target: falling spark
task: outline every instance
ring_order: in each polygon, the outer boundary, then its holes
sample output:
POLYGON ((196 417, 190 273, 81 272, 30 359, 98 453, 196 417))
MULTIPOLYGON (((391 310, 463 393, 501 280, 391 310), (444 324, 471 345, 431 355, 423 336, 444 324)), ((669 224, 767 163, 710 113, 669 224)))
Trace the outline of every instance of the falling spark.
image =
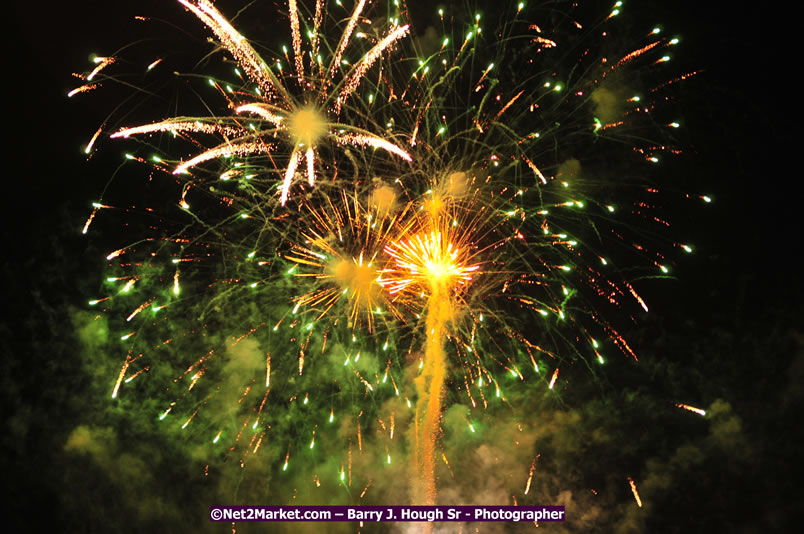
POLYGON ((559 368, 556 368, 553 374, 549 384, 549 389, 551 389, 552 390, 555 383, 558 377, 559 372, 559 368))
POLYGON ((116 61, 114 57, 95 57, 94 62, 98 65, 90 73, 86 78, 86 81, 90 81, 102 70, 116 61))
POLYGON ((686 404, 681 404, 679 403, 674 406, 684 409, 698 414, 702 416, 706 416, 706 411, 686 404))
POLYGON ((531 484, 536 465, 536 460, 534 459, 530 468, 525 490, 524 489, 524 494, 527 495, 528 494, 531 487, 531 484))
POLYGON ((642 502, 638 492, 636 486, 635 482, 633 481, 631 477, 627 477, 633 494, 636 502, 641 509, 642 505, 642 502))
POLYGON ((78 93, 87 92, 96 89, 98 86, 98 84, 89 84, 80 86, 68 92, 67 97, 71 97, 78 93))

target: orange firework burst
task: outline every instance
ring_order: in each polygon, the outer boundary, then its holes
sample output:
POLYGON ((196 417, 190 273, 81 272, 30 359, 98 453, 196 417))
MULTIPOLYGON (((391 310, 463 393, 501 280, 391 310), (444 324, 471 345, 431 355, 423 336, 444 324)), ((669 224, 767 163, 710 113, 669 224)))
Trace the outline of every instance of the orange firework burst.
POLYGON ((432 295, 434 284, 438 286, 452 298, 459 298, 460 293, 481 273, 481 264, 476 257, 482 251, 478 243, 479 226, 485 221, 481 220, 482 212, 472 209, 472 201, 479 192, 467 183, 466 173, 456 172, 435 183, 410 219, 400 226, 384 249, 388 261, 382 270, 379 282, 393 300, 411 304, 432 295))
POLYGON ((318 311, 319 320, 343 299, 347 300, 349 324, 353 330, 364 323, 369 332, 374 332, 377 317, 384 321, 386 310, 395 318, 402 318, 383 290, 379 273, 383 260, 383 246, 409 212, 412 204, 408 203, 397 211, 391 209, 395 202, 395 194, 390 187, 384 186, 373 190, 367 205, 362 204, 357 193, 348 194, 341 191, 339 204, 326 197, 322 207, 305 202, 302 208, 309 213, 312 226, 301 232, 303 243, 294 244, 290 253, 285 257, 303 267, 297 276, 312 278, 318 282, 314 288, 295 299, 297 309, 301 306, 318 311))
POLYGON ((452 225, 441 220, 427 222, 424 227, 407 238, 403 237, 393 241, 385 247, 385 251, 392 259, 388 268, 382 271, 383 277, 380 282, 392 296, 405 291, 417 295, 427 290, 435 283, 443 284, 444 287, 457 288, 469 283, 480 268, 480 264, 471 264, 471 249, 467 243, 462 243, 466 236, 459 233, 452 225))

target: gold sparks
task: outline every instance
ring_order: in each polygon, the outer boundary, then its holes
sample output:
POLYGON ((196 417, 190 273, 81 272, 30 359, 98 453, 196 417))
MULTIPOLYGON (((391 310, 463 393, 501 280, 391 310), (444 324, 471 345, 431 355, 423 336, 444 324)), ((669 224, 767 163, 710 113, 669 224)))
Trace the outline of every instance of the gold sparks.
POLYGON ((316 281, 312 289, 295 300, 296 305, 317 311, 316 320, 320 319, 339 303, 345 300, 348 304, 347 313, 352 330, 363 324, 373 333, 377 320, 386 321, 386 311, 392 318, 400 318, 399 313, 383 292, 378 269, 383 261, 383 246, 411 209, 410 203, 391 210, 395 194, 389 186, 382 186, 370 198, 367 207, 356 194, 342 192, 337 203, 328 199, 323 207, 316 207, 304 202, 304 208, 309 214, 313 223, 302 235, 305 242, 297 244, 286 258, 302 267, 295 275, 316 281))
POLYGON ((674 406, 684 409, 698 414, 702 416, 706 416, 706 411, 702 409, 692 406, 685 404, 684 404, 679 403, 674 406))
POLYGON ((642 501, 637 490, 636 484, 635 483, 631 477, 626 478, 628 481, 636 502, 640 508, 641 506, 642 508, 642 501))
MULTIPOLYGON (((314 187, 319 146, 330 141, 337 145, 350 145, 380 149, 410 162, 412 157, 389 140, 335 120, 329 114, 339 115, 342 107, 383 52, 408 33, 408 26, 394 26, 384 38, 372 48, 336 83, 332 78, 339 69, 339 62, 347 48, 365 2, 361 0, 356 6, 340 40, 329 68, 322 70, 316 62, 311 62, 309 72, 305 71, 300 25, 301 21, 296 0, 289 0, 289 11, 297 85, 292 91, 273 73, 266 63, 242 35, 234 29, 225 17, 207 0, 177 0, 211 30, 224 49, 230 53, 251 82, 259 87, 258 98, 237 92, 240 102, 229 102, 236 112, 234 117, 207 117, 195 119, 174 118, 148 125, 124 128, 111 136, 116 138, 160 132, 191 134, 212 134, 224 137, 224 142, 199 154, 176 166, 174 174, 188 173, 192 168, 211 160, 267 154, 273 166, 272 153, 278 133, 285 132, 286 142, 294 148, 283 173, 284 178, 279 188, 281 206, 286 204, 298 168, 304 158, 309 188, 314 187), (260 119, 246 125, 236 116, 245 113, 255 115, 260 119), (313 73, 329 72, 321 81, 313 73)), ((317 36, 323 18, 323 4, 318 2, 311 32, 317 36)), ((113 58, 102 58, 101 63, 90 76, 112 62, 113 58)), ((317 54, 318 37, 312 45, 317 54)))

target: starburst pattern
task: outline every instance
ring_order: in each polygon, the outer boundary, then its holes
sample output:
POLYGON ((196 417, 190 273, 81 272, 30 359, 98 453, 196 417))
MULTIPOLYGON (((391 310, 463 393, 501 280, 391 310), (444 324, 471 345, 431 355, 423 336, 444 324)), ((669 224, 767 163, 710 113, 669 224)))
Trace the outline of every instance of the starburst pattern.
POLYGON ((358 2, 329 65, 325 67, 320 60, 318 36, 322 20, 323 0, 318 0, 311 33, 315 36, 310 53, 309 73, 305 73, 304 56, 299 29, 298 7, 295 0, 289 1, 296 75, 292 88, 288 88, 241 34, 237 32, 220 12, 207 0, 190 1, 178 0, 211 30, 257 88, 256 95, 238 94, 233 102, 235 116, 224 121, 220 116, 189 119, 169 119, 152 124, 120 129, 112 138, 160 132, 221 134, 225 142, 199 154, 175 167, 173 174, 181 174, 206 161, 237 155, 243 157, 254 154, 270 154, 276 149, 274 141, 279 135, 292 149, 280 189, 280 204, 285 205, 299 165, 306 161, 307 182, 311 188, 315 183, 316 153, 321 145, 328 141, 338 145, 373 146, 411 162, 410 154, 391 142, 359 127, 339 122, 338 118, 342 107, 383 52, 408 33, 409 25, 394 27, 353 66, 344 72, 341 65, 343 53, 348 46, 356 23, 365 4, 365 0, 358 2), (255 115, 259 120, 246 125, 241 115, 255 115), (333 83, 334 74, 343 72, 339 83, 333 83))

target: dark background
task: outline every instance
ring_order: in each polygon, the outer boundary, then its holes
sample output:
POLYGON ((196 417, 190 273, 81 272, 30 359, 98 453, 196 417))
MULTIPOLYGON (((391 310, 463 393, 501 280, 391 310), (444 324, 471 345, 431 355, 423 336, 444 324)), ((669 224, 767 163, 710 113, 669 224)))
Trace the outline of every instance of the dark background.
MULTIPOLYGON (((700 465, 697 477, 675 478, 665 502, 652 511, 651 532, 784 531, 804 505, 800 482, 792 474, 800 468, 801 416, 804 363, 801 298, 800 149, 793 122, 800 122, 797 48, 787 20, 793 15, 760 9, 739 9, 734 3, 677 1, 635 6, 648 21, 658 21, 683 37, 678 60, 704 72, 681 98, 689 150, 668 172, 678 172, 680 184, 711 196, 715 202, 699 210, 677 214, 676 229, 696 245, 696 254, 673 270, 676 279, 648 289, 653 310, 630 335, 640 349, 667 363, 664 371, 633 375, 669 397, 682 391, 706 404, 725 398, 740 421, 745 454, 737 464, 733 457, 700 465)), ((129 22, 135 13, 157 13, 168 20, 181 11, 171 3, 145 2, 134 6, 92 1, 74 4, 17 2, 11 41, 6 48, 5 90, 7 106, 2 254, 5 318, 0 327, 2 357, 3 479, 12 507, 11 523, 27 531, 39 522, 59 521, 56 531, 106 531, 105 526, 88 522, 71 506, 75 469, 62 447, 92 401, 83 397, 89 377, 76 371, 77 357, 63 326, 67 308, 79 306, 96 291, 103 267, 100 244, 79 234, 90 208, 118 160, 114 148, 87 163, 81 148, 105 115, 94 107, 93 97, 68 99, 64 95, 78 83, 69 73, 84 70, 89 55, 137 39, 137 28, 129 22)), ((667 432, 691 431, 681 426, 667 432)))

